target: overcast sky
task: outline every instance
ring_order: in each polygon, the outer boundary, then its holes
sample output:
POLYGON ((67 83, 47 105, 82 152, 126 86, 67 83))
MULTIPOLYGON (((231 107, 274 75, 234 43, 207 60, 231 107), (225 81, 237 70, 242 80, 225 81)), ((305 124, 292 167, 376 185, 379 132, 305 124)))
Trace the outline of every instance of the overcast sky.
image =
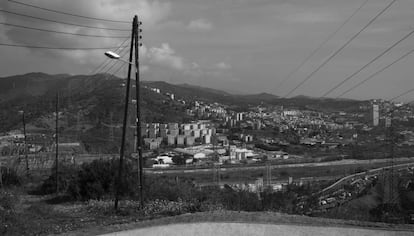
MULTIPOLYGON (((143 24, 143 46, 140 50, 142 78, 146 80, 162 80, 174 83, 187 83, 238 92, 251 93, 266 92, 284 96, 366 24, 392 0, 371 0, 320 50, 296 73, 280 86, 276 86, 350 16, 366 0, 169 0, 17 0, 39 6, 80 15, 101 18, 132 21, 133 15, 138 14, 143 24)), ((331 61, 292 94, 319 97, 411 31, 414 27, 414 0, 398 0, 394 5, 331 61)), ((104 50, 90 51, 64 51, 16 48, 0 46, 0 77, 31 72, 89 74, 105 60, 104 50)), ((96 38, 49 33, 0 25, 0 43, 57 47, 107 47, 118 46, 125 39, 115 38, 96 38)), ((414 87, 412 75, 414 71, 414 53, 345 96, 353 99, 390 98, 414 87)), ((32 8, 3 0, 0 4, 1 9, 23 14, 79 24, 124 29, 129 29, 131 24, 113 23, 72 17, 32 8)), ((106 35, 121 35, 130 36, 130 32, 89 29, 46 22, 0 12, 0 22, 74 33, 106 35)), ((414 38, 410 37, 372 65, 329 95, 334 97, 414 48, 414 38)), ((414 99, 414 93, 404 96, 401 100, 406 101, 414 99)), ((122 69, 117 76, 125 76, 126 72, 122 69)))

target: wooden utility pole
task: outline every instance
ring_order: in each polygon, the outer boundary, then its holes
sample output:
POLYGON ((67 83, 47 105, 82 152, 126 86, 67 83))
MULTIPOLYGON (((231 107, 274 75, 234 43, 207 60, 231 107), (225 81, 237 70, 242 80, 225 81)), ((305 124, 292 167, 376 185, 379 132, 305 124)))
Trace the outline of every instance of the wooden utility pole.
POLYGON ((118 209, 118 205, 119 199, 121 192, 121 186, 123 182, 123 164, 125 144, 126 134, 127 121, 128 117, 129 101, 130 97, 131 77, 132 62, 133 56, 134 39, 136 32, 137 29, 136 24, 136 18, 135 16, 132 25, 132 30, 130 48, 129 63, 128 70, 128 74, 126 88, 125 102, 124 111, 124 115, 122 133, 122 137, 120 151, 118 174, 116 182, 115 198, 115 202, 114 206, 116 211, 118 209))
POLYGON ((143 177, 143 167, 142 146, 141 123, 141 106, 140 91, 139 58, 139 47, 143 45, 140 43, 140 39, 143 39, 141 34, 142 30, 139 26, 143 23, 138 20, 138 16, 134 16, 134 25, 135 33, 134 37, 135 49, 135 75, 136 81, 135 79, 136 85, 135 87, 136 91, 136 150, 138 154, 139 184, 140 204, 143 209, 144 204, 143 187, 144 182, 143 177))

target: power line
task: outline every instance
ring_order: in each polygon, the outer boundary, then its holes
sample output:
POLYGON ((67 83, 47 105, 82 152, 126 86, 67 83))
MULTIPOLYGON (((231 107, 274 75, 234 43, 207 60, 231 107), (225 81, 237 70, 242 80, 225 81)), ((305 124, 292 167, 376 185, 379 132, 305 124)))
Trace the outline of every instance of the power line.
POLYGON ((399 98, 403 96, 412 92, 414 92, 414 88, 411 89, 402 93, 401 94, 390 99, 390 101, 394 101, 394 100, 399 98))
POLYGON ((71 23, 59 21, 49 19, 45 18, 37 17, 19 13, 9 11, 0 9, 0 12, 4 12, 10 14, 16 15, 39 20, 51 22, 61 24, 75 26, 94 29, 99 29, 117 31, 129 31, 131 30, 123 29, 118 29, 112 28, 100 27, 85 25, 71 23))
POLYGON ((97 50, 114 49, 118 47, 98 47, 94 48, 82 47, 78 48, 60 47, 52 47, 44 46, 26 45, 21 45, 4 43, 0 43, 0 46, 16 47, 25 48, 43 49, 58 50, 97 50))
POLYGON ((398 62, 405 58, 411 54, 414 53, 414 49, 411 50, 400 57, 394 61, 390 64, 384 67, 376 72, 372 74, 368 77, 360 82, 349 89, 342 93, 338 96, 336 98, 342 97, 344 95, 350 92, 363 84, 377 75, 381 73, 398 62))
MULTIPOLYGON (((120 62, 119 60, 114 60, 116 61, 112 64, 113 65, 109 67, 105 72, 105 74, 109 72, 117 63, 121 63, 121 67, 119 68, 118 69, 116 72, 118 72, 120 68, 122 68, 122 65, 125 65, 124 62, 120 62)), ((129 51, 125 51, 122 55, 119 56, 121 57, 125 56, 128 52, 129 51)))
POLYGON ((414 34, 414 30, 413 30, 410 32, 401 39, 396 42, 385 50, 380 54, 374 58, 369 62, 363 66, 358 70, 343 80, 323 95, 322 97, 325 97, 333 91, 352 78, 360 72, 366 68, 380 58, 386 54, 395 47, 399 44, 405 40, 413 34, 414 34))
POLYGON ((292 75, 299 71, 310 59, 334 37, 350 20, 366 5, 369 0, 365 0, 350 16, 350 17, 345 20, 339 27, 337 30, 336 30, 331 34, 314 50, 292 71, 287 75, 287 77, 282 80, 276 87, 280 87, 284 84, 283 83, 290 79, 292 75))
MULTIPOLYGON (((109 59, 107 57, 100 65, 93 70, 91 74, 96 74, 97 71, 106 67, 106 65, 104 65, 107 61, 107 65, 109 63, 109 59)), ((118 52, 121 52, 124 48, 122 47, 125 43, 129 41, 129 38, 128 38, 124 40, 115 51, 120 50, 118 49, 122 49, 118 52)))
POLYGON ((302 81, 295 87, 284 96, 285 98, 287 97, 295 91, 302 85, 307 81, 323 67, 330 61, 338 54, 356 38, 367 28, 381 15, 389 9, 397 0, 392 0, 389 4, 374 17, 359 31, 353 36, 343 45, 329 57, 319 66, 302 81))
POLYGON ((123 68, 126 68, 124 67, 128 65, 126 64, 122 64, 116 71, 112 73, 115 77, 117 73, 123 68))
POLYGON ((115 76, 115 74, 119 72, 119 70, 125 66, 127 64, 122 63, 118 64, 121 65, 117 68, 119 69, 116 69, 114 73, 109 73, 109 72, 118 62, 119 61, 115 62, 110 68, 108 68, 104 74, 108 74, 105 76, 105 80, 107 80, 111 74, 112 75, 115 76))
POLYGON ((91 37, 110 38, 126 38, 126 36, 111 36, 95 35, 83 34, 66 32, 50 30, 37 28, 24 26, 20 25, 13 24, 2 22, 0 22, 1 25, 5 25, 8 26, 21 28, 40 31, 46 32, 63 34, 80 36, 91 37))
POLYGON ((100 67, 102 68, 98 69, 91 74, 98 74, 104 70, 104 68, 106 68, 112 61, 115 65, 116 61, 112 60, 108 58, 107 57, 99 67, 100 67))
POLYGON ((78 17, 88 19, 103 21, 111 22, 124 23, 131 23, 128 21, 122 21, 118 20, 106 19, 91 17, 79 15, 71 13, 69 13, 52 9, 41 7, 34 5, 29 4, 20 2, 19 1, 9 0, 9 2, 26 6, 30 7, 47 11, 61 14, 78 17))
MULTIPOLYGON (((94 73, 96 74, 100 73, 102 71, 112 62, 113 62, 112 66, 111 66, 103 73, 108 73, 108 71, 112 69, 114 65, 120 62, 117 60, 113 60, 109 59, 106 63, 104 63, 105 65, 100 69, 96 72, 94 73)), ((127 47, 122 47, 120 51, 117 53, 119 54, 123 53, 121 52, 127 47)), ((125 56, 128 51, 124 52, 121 56, 120 54, 121 57, 125 56)), ((123 44, 126 42, 125 40, 123 44)), ((128 39, 127 41, 129 41, 128 39)))
POLYGON ((91 71, 91 75, 95 74, 99 74, 97 72, 106 67, 107 65, 108 64, 109 64, 111 60, 109 58, 105 58, 107 59, 104 59, 102 63, 93 70, 91 71))

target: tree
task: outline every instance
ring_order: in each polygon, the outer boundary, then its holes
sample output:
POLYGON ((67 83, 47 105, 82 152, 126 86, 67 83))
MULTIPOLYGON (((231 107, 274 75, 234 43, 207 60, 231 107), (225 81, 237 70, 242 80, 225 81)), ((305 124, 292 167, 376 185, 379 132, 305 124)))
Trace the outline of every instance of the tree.
POLYGON ((9 155, 11 150, 9 146, 4 146, 1 151, 1 155, 4 156, 5 156, 9 155))

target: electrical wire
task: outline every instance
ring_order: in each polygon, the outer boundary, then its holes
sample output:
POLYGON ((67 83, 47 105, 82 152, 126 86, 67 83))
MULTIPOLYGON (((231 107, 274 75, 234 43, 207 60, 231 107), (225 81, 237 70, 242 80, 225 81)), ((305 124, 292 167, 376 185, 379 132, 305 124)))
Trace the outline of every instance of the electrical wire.
MULTIPOLYGON (((120 63, 119 62, 118 60, 114 60, 108 59, 108 60, 103 67, 96 72, 94 73, 97 74, 98 74, 102 72, 111 62, 113 63, 112 66, 111 66, 103 73, 108 73, 109 69, 110 71, 116 63, 120 63)), ((124 52, 121 56, 122 51, 125 49, 126 49, 126 47, 122 47, 120 51, 118 53, 121 57, 125 56, 128 51, 124 52)))
POLYGON ((118 20, 106 19, 91 17, 79 15, 71 13, 69 13, 52 9, 41 7, 34 5, 17 1, 11 0, 8 1, 10 2, 30 7, 47 11, 56 13, 61 14, 77 17, 94 20, 105 21, 109 22, 126 23, 131 23, 128 21, 122 21, 118 20))
POLYGON ((290 79, 292 75, 299 71, 318 51, 322 48, 339 32, 355 15, 366 5, 369 0, 365 0, 341 25, 331 34, 314 50, 292 71, 279 83, 278 84, 276 88, 281 87, 284 83, 285 82, 290 79))
POLYGON ((115 61, 108 58, 106 58, 101 65, 102 67, 91 74, 98 74, 102 72, 112 61, 112 63, 116 63, 115 61))
POLYGON ((376 72, 372 74, 365 79, 360 82, 347 90, 335 98, 337 98, 341 97, 355 89, 365 83, 369 80, 376 76, 395 64, 413 53, 414 53, 414 49, 411 50, 400 57, 388 65, 384 67, 376 72))
POLYGON ((414 88, 411 89, 402 93, 401 94, 390 99, 389 101, 393 101, 403 96, 412 92, 414 92, 414 88))
MULTIPOLYGON (((117 63, 121 63, 121 65, 125 65, 124 62, 120 62, 119 60, 114 60, 116 61, 112 64, 113 65, 109 67, 104 73, 105 74, 107 74, 117 63)), ((121 57, 125 56, 128 52, 129 51, 125 51, 122 55, 119 56, 121 57)))
POLYGON ((346 47, 356 38, 366 29, 380 16, 388 10, 397 0, 392 0, 388 5, 377 14, 360 30, 354 35, 344 44, 329 57, 319 66, 302 81, 285 95, 284 98, 288 97, 291 94, 295 91, 307 81, 323 67, 330 61, 346 47))
POLYGON ((100 71, 108 65, 111 61, 109 58, 105 58, 107 59, 104 59, 102 63, 93 70, 91 71, 91 75, 95 74, 99 74, 96 72, 100 71))
POLYGON ((126 68, 124 67, 128 65, 127 64, 123 64, 116 70, 114 70, 116 71, 111 74, 115 76, 116 76, 116 75, 122 68, 126 68))
POLYGON ((343 80, 332 88, 321 97, 325 97, 346 82, 373 63, 386 54, 395 47, 399 44, 405 40, 413 34, 414 34, 414 30, 411 31, 401 39, 396 42, 374 58, 369 62, 363 66, 358 70, 343 80))
POLYGON ((109 30, 116 31, 129 31, 131 30, 125 29, 118 29, 112 28, 100 27, 85 25, 71 23, 53 20, 45 18, 37 17, 19 13, 9 11, 1 9, 0 8, 0 12, 4 12, 6 13, 24 17, 29 18, 45 21, 50 22, 67 25, 82 27, 86 28, 97 29, 109 30))
MULTIPOLYGON (((101 69, 101 66, 102 68, 106 67, 106 64, 105 64, 107 61, 107 65, 109 63, 110 59, 106 58, 102 63, 93 70, 92 70, 91 74, 97 74, 95 73, 101 69)), ((124 49, 123 46, 125 43, 129 41, 129 38, 128 38, 124 40, 115 51, 120 50, 118 53, 119 53, 124 49)))
POLYGON ((0 42, 0 46, 16 47, 25 48, 41 49, 60 50, 99 50, 114 49, 118 47, 95 47, 97 48, 89 47, 72 48, 68 47, 52 47, 44 46, 26 45, 19 45, 15 44, 3 43, 0 42))
POLYGON ((37 28, 24 26, 20 25, 13 24, 2 22, 0 22, 1 25, 6 25, 6 26, 22 28, 27 29, 40 31, 54 33, 72 35, 90 37, 109 38, 124 38, 128 36, 111 36, 95 35, 83 34, 66 32, 51 30, 37 28))

